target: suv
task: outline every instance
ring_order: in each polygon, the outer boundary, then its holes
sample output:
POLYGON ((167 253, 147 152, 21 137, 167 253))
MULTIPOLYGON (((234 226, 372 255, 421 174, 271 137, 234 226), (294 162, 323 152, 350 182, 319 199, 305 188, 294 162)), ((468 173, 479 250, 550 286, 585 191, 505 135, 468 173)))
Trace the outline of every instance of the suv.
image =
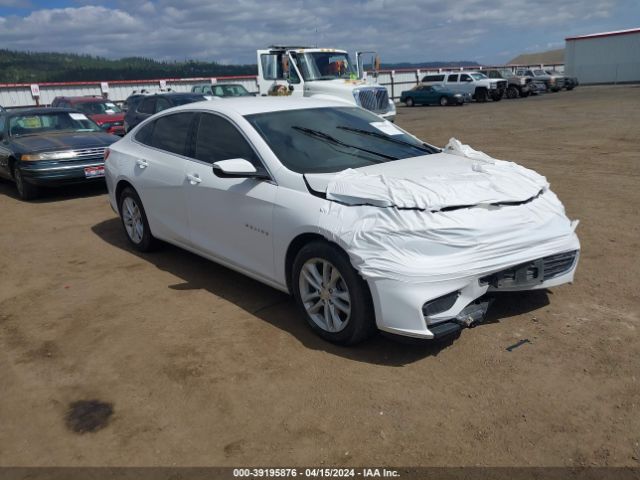
POLYGON ((510 69, 505 68, 501 69, 482 70, 489 78, 506 80, 508 84, 506 91, 506 97, 510 99, 529 96, 532 90, 532 79, 529 77, 515 75, 510 69))
POLYGON ((507 80, 489 79, 484 73, 471 71, 473 72, 446 72, 427 75, 422 79, 422 83, 428 85, 439 85, 447 88, 457 93, 466 94, 470 94, 478 102, 485 102, 490 98, 498 102, 504 94, 507 87, 507 80))
POLYGON ((126 113, 124 123, 124 128, 127 133, 145 119, 159 112, 175 106, 207 100, 208 98, 202 94, 194 93, 179 93, 172 92, 168 93, 161 93, 149 95, 144 95, 140 98, 138 93, 131 96, 136 98, 131 102, 127 98, 127 104, 130 105, 126 113))
POLYGON ((203 84, 201 85, 196 85, 192 87, 192 93, 200 93, 205 95, 209 95, 217 97, 228 97, 251 96, 255 96, 255 94, 251 93, 241 84, 218 84, 214 85, 210 84, 203 84))
POLYGON ((564 76, 558 74, 554 72, 548 72, 540 68, 534 69, 519 69, 516 71, 516 75, 530 77, 534 81, 540 81, 545 83, 547 90, 556 92, 562 89, 565 85, 564 76))
POLYGON ((125 134, 123 123, 124 123, 124 113, 114 102, 99 96, 79 96, 77 97, 55 97, 51 104, 52 107, 67 108, 78 110, 86 115, 108 133, 121 136, 125 134))

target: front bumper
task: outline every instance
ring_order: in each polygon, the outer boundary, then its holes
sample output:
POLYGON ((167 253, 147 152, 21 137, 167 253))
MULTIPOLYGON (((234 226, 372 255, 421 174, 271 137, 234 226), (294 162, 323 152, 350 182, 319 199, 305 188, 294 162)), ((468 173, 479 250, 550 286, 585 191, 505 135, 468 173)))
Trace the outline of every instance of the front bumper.
MULTIPOLYGON (((575 250, 573 261, 564 265, 565 269, 560 271, 556 266, 558 254, 546 257, 550 275, 546 278, 542 272, 539 279, 523 278, 521 282, 510 281, 511 271, 526 272, 526 267, 536 261, 540 262, 544 259, 538 259, 506 269, 443 282, 414 284, 390 279, 377 279, 368 281, 373 299, 377 325, 380 330, 393 334, 425 339, 436 339, 460 330, 462 324, 468 324, 468 313, 473 310, 473 305, 480 297, 492 292, 546 289, 573 281, 579 258, 579 250, 575 250), (454 303, 444 311, 426 316, 422 307, 428 302, 453 293, 457 296, 454 303)), ((567 252, 557 252, 561 255, 567 252)), ((517 273, 522 278, 523 273, 517 273)))
POLYGON ((90 167, 104 167, 104 161, 95 159, 93 160, 69 161, 52 161, 24 162, 20 161, 17 165, 21 172, 25 181, 34 185, 51 186, 100 181, 104 180, 104 176, 92 177, 88 177, 85 173, 85 168, 90 167))

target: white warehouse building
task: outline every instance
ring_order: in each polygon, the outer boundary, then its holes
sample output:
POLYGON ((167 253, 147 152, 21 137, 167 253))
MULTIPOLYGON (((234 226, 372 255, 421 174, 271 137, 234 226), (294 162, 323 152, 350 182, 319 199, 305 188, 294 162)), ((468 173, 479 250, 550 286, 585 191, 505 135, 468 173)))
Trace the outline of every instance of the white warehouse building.
POLYGON ((640 28, 577 36, 566 38, 565 55, 565 71, 568 76, 577 77, 580 84, 619 83, 640 82, 640 28))

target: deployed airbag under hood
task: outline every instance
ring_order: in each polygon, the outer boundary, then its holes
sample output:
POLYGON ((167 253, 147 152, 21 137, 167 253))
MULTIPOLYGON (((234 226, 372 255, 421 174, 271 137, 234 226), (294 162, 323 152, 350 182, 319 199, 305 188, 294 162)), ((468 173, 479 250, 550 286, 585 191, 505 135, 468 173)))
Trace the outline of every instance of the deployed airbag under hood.
POLYGON ((357 169, 348 169, 336 174, 304 175, 311 189, 326 194, 327 199, 350 205, 372 205, 382 207, 415 208, 433 211, 460 206, 521 202, 529 200, 548 187, 547 179, 533 171, 514 163, 495 159, 474 150, 452 138, 441 153, 389 162, 357 169))

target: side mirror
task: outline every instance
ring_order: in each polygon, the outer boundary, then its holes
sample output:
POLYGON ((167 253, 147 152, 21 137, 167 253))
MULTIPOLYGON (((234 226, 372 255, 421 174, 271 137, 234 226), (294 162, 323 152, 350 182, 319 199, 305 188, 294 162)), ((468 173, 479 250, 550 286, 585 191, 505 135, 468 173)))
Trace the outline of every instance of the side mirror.
POLYGON ((268 178, 264 173, 260 173, 254 166, 253 164, 246 160, 241 158, 234 158, 236 159, 231 159, 214 162, 212 166, 214 174, 219 177, 226 178, 268 178))

